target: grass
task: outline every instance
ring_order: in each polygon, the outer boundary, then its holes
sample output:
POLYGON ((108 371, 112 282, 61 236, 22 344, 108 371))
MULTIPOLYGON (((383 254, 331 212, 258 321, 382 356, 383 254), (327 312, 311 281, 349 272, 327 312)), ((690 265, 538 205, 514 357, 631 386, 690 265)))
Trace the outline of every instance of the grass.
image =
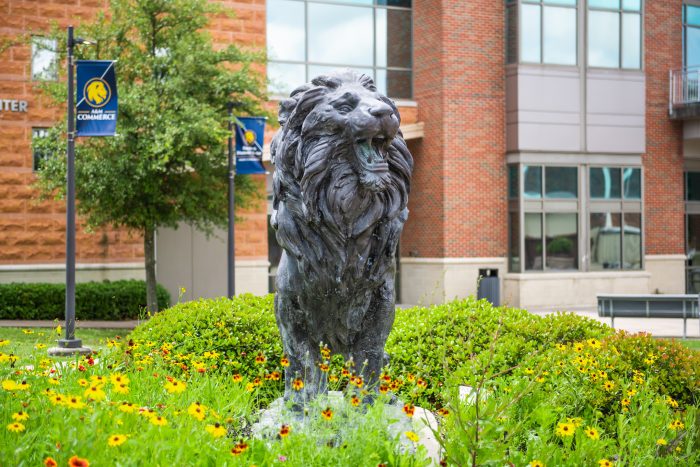
POLYGON ((700 339, 688 339, 684 340, 678 340, 678 342, 691 349, 700 351, 700 339))
MULTIPOLYGON (((28 329, 6 327, 8 328, 0 328, 0 339, 6 339, 16 344, 12 349, 19 355, 29 355, 43 352, 45 355, 47 347, 55 346, 57 339, 65 337, 65 330, 62 329, 60 335, 57 334, 55 328, 26 328, 28 329)), ((80 328, 76 330, 76 337, 82 340, 84 346, 94 349, 103 348, 108 338, 112 339, 118 336, 125 336, 131 331, 127 329, 84 329, 80 328)))

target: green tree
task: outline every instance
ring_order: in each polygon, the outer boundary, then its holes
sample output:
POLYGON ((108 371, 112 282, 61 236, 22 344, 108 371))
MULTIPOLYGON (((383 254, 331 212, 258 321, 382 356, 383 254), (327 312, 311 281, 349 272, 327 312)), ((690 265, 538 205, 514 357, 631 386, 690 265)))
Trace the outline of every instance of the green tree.
MULTIPOLYGON (((204 0, 112 0, 108 11, 76 29, 76 36, 96 41, 94 46, 75 46, 76 59, 117 59, 116 69, 119 99, 119 116, 116 137, 79 138, 76 147, 76 183, 77 211, 91 228, 110 224, 143 234, 149 312, 157 311, 154 236, 159 227, 175 227, 182 220, 207 233, 216 225, 225 225, 227 217, 227 102, 234 102, 238 113, 260 114, 265 95, 265 79, 252 68, 264 58, 260 52, 241 49, 233 45, 216 50, 205 29, 211 16, 233 14, 204 0)), ((34 144, 38 152, 52 155, 44 161, 37 184, 43 197, 64 197, 66 176, 65 121, 49 130, 49 136, 34 144)), ((258 186, 245 176, 236 176, 236 204, 245 208, 258 194, 258 186)), ((66 101, 65 74, 58 83, 45 83, 41 89, 59 105, 66 101)), ((58 41, 60 50, 65 50, 65 31, 55 29, 52 34, 58 41)))

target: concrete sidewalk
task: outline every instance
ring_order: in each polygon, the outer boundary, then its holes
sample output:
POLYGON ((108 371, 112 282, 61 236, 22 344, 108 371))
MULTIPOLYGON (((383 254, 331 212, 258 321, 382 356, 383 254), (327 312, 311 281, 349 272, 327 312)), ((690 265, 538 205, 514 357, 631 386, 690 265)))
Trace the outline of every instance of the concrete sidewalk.
MULTIPOLYGON (((138 320, 118 321, 103 321, 88 320, 84 321, 76 321, 76 328, 111 329, 133 329, 140 323, 138 320)), ((5 327, 32 328, 54 328, 58 325, 64 326, 65 322, 63 321, 41 320, 0 320, 0 328, 5 327)))

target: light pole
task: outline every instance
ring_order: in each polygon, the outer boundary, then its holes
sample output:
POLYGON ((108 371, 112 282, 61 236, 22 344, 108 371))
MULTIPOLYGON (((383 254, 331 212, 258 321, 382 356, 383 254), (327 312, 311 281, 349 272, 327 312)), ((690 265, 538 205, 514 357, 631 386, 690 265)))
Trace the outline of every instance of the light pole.
POLYGON ((234 102, 228 102, 227 106, 228 110, 228 130, 229 134, 228 139, 228 290, 228 298, 234 298, 235 294, 235 159, 233 137, 233 131, 234 127, 233 118, 233 114, 234 102))
POLYGON ((75 254, 76 244, 75 205, 75 141, 74 64, 73 49, 76 44, 92 44, 92 42, 79 38, 74 38, 74 26, 68 26, 67 31, 67 128, 67 178, 66 201, 66 268, 65 339, 58 339, 58 348, 49 349, 49 354, 60 354, 91 353, 90 349, 83 347, 80 339, 75 338, 75 254))

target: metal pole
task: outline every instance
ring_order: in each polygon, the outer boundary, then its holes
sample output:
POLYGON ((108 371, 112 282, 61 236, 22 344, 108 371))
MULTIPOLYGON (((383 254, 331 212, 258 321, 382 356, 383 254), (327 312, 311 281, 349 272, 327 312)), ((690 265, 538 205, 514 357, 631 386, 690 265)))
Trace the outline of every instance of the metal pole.
POLYGON ((228 189, 228 296, 232 299, 235 295, 235 158, 233 142, 233 131, 234 127, 233 122, 233 102, 228 102, 228 129, 229 133, 228 142, 228 180, 229 184, 228 189))
POLYGON ((66 348, 78 348, 83 346, 81 340, 75 338, 75 251, 76 247, 75 204, 75 133, 74 100, 74 74, 73 51, 74 44, 73 27, 69 26, 67 30, 67 70, 68 74, 67 97, 67 173, 66 212, 66 292, 65 315, 65 339, 58 341, 58 346, 66 348))

